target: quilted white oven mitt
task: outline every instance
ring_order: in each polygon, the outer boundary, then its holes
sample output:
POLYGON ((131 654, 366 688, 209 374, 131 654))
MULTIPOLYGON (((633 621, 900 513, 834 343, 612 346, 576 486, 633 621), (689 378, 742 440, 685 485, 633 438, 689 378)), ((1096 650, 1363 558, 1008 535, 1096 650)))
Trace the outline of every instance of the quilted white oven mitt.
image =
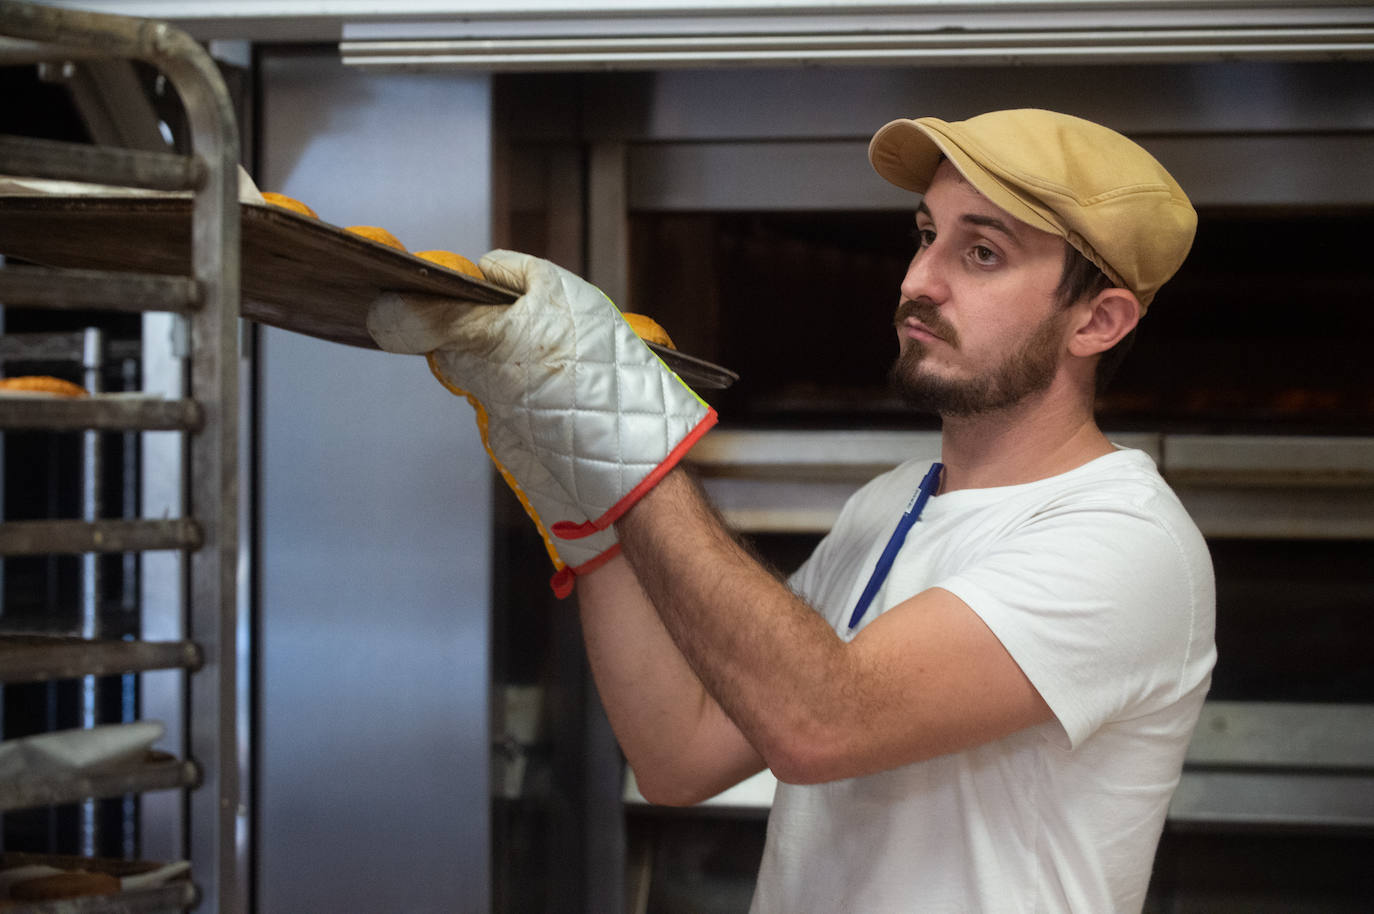
POLYGON ((473 401, 489 452, 544 535, 556 568, 555 591, 571 592, 573 576, 597 566, 617 550, 612 524, 657 483, 716 422, 716 413, 646 347, 601 290, 548 261, 509 251, 492 251, 478 264, 489 281, 523 294, 510 306, 477 305, 434 296, 386 293, 369 308, 368 330, 381 348, 390 352, 427 353, 432 371, 447 388, 473 401))

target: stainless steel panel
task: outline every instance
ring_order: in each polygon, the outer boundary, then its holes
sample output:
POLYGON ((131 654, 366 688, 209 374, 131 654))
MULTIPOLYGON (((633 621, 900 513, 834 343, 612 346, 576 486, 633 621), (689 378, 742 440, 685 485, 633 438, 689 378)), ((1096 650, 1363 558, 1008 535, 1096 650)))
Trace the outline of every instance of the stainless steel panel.
MULTIPOLYGON (((423 359, 346 347, 279 330, 261 333, 260 533, 261 537, 261 809, 257 905, 263 911, 486 911, 488 906, 489 808, 488 633, 492 472, 466 403, 435 384, 423 359)), ((474 258, 489 247, 489 87, 486 78, 379 76, 344 71, 328 51, 298 55, 268 51, 262 61, 261 164, 254 177, 263 190, 281 191, 307 203, 332 224, 381 224, 413 250, 444 247, 474 258)))
MULTIPOLYGON (((638 145, 630 147, 629 202, 630 209, 667 211, 852 210, 913 208, 914 196, 879 179, 868 163, 865 140, 702 142, 638 145)), ((1141 137, 1142 144, 1168 166, 1199 206, 1353 206, 1374 204, 1374 131, 1341 135, 1260 135, 1141 137)))
MULTIPOLYGON (((1301 64, 1220 62, 1211 64, 954 68, 861 68, 851 69, 663 71, 651 75, 611 74, 570 83, 588 96, 579 124, 586 135, 635 142, 712 142, 848 140, 866 142, 876 128, 892 118, 930 113, 947 118, 968 117, 988 110, 1029 105, 1063 111, 1101 122, 1136 137, 1326 135, 1374 131, 1374 98, 1362 88, 1370 84, 1374 63, 1301 64), (1093 93, 1082 91, 1086 81, 1093 85, 1093 93)), ((516 121, 510 128, 525 136, 546 132, 556 119, 516 121)))
POLYGON ((936 33, 946 30, 985 32, 992 30, 1191 28, 1216 29, 1221 37, 1229 31, 1264 25, 1306 28, 1352 25, 1367 20, 1359 0, 1320 0, 1279 4, 1266 0, 1208 3, 1185 0, 1118 0, 1111 2, 1026 3, 1022 0, 972 0, 956 3, 933 0, 905 3, 835 0, 822 4, 811 2, 739 2, 716 0, 665 3, 658 0, 507 2, 500 0, 413 0, 384 4, 358 0, 275 0, 201 0, 192 4, 170 0, 50 0, 54 3, 176 20, 201 37, 332 40, 340 37, 448 37, 456 34, 480 37, 520 36, 625 35, 878 34, 917 30, 936 33))

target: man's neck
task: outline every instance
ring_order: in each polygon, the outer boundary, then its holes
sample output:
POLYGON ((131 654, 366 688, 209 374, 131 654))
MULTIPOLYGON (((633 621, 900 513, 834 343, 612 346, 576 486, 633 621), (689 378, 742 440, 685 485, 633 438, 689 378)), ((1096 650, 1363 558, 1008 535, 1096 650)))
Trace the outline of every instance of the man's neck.
POLYGON ((1113 451, 1113 447, 1095 423, 1090 404, 1054 394, 1054 390, 1031 397, 1007 410, 967 417, 947 417, 943 420, 941 461, 946 464, 940 492, 1021 484, 1058 475, 1113 451))

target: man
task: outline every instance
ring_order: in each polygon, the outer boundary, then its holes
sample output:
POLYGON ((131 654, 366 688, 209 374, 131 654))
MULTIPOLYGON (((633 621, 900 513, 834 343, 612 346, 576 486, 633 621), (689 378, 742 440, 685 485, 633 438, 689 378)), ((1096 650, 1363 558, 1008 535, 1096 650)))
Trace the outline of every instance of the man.
MULTIPOLYGON (((1192 207, 1164 169, 1133 142, 1096 124, 1049 112, 1023 109, 949 123, 930 118, 892 122, 874 135, 869 158, 886 179, 922 195, 915 218, 920 246, 900 287, 894 383, 912 403, 943 417, 941 463, 908 462, 869 484, 846 505, 834 529, 785 585, 733 540, 675 461, 715 418, 664 383, 665 413, 684 417, 667 436, 631 431, 637 411, 592 393, 607 379, 579 343, 570 362, 549 358, 546 343, 513 342, 529 319, 500 317, 495 331, 470 313, 420 335, 442 379, 475 386, 523 431, 495 449, 537 488, 557 488, 555 535, 605 537, 578 567, 580 606, 589 658, 610 719, 645 797, 672 805, 698 802, 766 767, 780 780, 753 907, 754 912, 913 911, 1132 911, 1142 907, 1154 850, 1214 664, 1212 572, 1204 541, 1145 455, 1112 446, 1091 413, 1100 361, 1131 335, 1145 307, 1187 254, 1196 222, 1192 207), (615 415, 617 432, 550 418, 550 386, 578 413, 589 404, 615 415), (650 469, 608 481, 599 468, 652 437, 650 469), (534 378, 503 363, 561 365, 534 378), (509 350, 479 365, 471 354, 500 343, 509 350), (599 380, 562 380, 568 366, 599 380), (605 438, 579 457, 576 441, 605 438)), ((515 254, 483 260, 489 279, 526 290, 531 310, 581 340, 606 310, 569 275, 515 254)), ((413 319, 405 314, 376 322, 380 329, 413 319)))

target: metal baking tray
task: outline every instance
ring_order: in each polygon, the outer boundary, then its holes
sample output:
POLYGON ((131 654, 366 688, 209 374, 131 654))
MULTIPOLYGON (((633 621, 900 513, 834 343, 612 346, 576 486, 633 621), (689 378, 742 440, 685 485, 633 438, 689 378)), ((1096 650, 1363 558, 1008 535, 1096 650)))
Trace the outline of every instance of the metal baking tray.
MULTIPOLYGON (((510 304, 516 297, 509 291, 307 216, 269 204, 241 203, 241 315, 247 319, 342 344, 376 349, 365 327, 368 305, 383 291, 422 292, 489 304, 510 304)), ((44 266, 183 274, 190 272, 190 198, 177 196, 81 195, 0 195, 0 253, 44 266)), ((650 343, 657 355, 693 387, 722 389, 737 381, 737 374, 706 360, 650 343)))

